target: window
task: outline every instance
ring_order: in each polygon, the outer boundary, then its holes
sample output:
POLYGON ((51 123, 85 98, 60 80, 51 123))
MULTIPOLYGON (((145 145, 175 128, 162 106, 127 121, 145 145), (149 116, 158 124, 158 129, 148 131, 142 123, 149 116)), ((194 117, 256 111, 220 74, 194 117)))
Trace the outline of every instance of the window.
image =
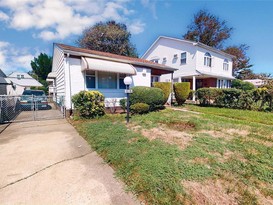
POLYGON ((21 79, 24 79, 24 75, 21 75, 21 79))
POLYGON ((182 52, 184 53, 181 53, 181 64, 186 64, 186 52, 182 52))
POLYGON ((162 62, 163 64, 167 62, 167 58, 165 57, 164 57, 162 62))
POLYGON ((98 88, 101 89, 117 89, 117 74, 115 73, 102 72, 98 72, 98 88))
POLYGON ((223 65, 223 69, 224 71, 228 71, 229 63, 228 65, 228 61, 229 60, 225 59, 223 65))
POLYGON ((124 74, 119 74, 119 89, 126 89, 126 85, 124 83, 124 78, 127 76, 124 74))
POLYGON ((152 59, 151 62, 158 63, 159 63, 159 59, 152 59))
POLYGON ((21 79, 20 75, 17 75, 17 79, 21 79))
POLYGON ((178 57, 178 55, 176 54, 174 54, 174 59, 177 59, 178 57))
POLYGON ((211 54, 207 52, 206 54, 205 52, 204 59, 204 65, 207 66, 211 67, 212 61, 211 54))
POLYGON ((86 71, 86 87, 89 88, 96 88, 96 80, 95 71, 86 71))

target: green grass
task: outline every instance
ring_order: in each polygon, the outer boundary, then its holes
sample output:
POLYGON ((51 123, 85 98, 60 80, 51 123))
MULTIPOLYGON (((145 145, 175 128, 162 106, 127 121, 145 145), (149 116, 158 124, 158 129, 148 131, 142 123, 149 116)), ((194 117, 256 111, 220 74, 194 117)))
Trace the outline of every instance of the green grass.
POLYGON ((195 106, 186 106, 187 109, 197 111, 202 114, 195 114, 187 112, 176 111, 168 109, 143 115, 136 115, 131 118, 131 125, 140 126, 139 131, 134 131, 124 123, 124 115, 108 115, 98 120, 85 121, 81 123, 76 123, 77 128, 95 150, 116 170, 116 174, 127 184, 128 189, 135 193, 148 204, 190 204, 195 203, 181 182, 186 181, 206 182, 208 180, 220 179, 224 182, 231 182, 233 187, 231 191, 236 192, 239 196, 237 200, 239 204, 258 204, 259 200, 252 189, 258 189, 264 196, 272 197, 273 177, 273 150, 272 146, 273 126, 268 126, 271 122, 273 114, 246 111, 242 111, 214 108, 202 108, 195 106), (164 129, 175 129, 191 135, 192 139, 186 148, 180 149, 178 145, 173 145, 159 139, 150 140, 141 134, 142 129, 151 129, 157 127, 165 127, 164 129), (194 125, 193 127, 178 129, 185 124, 194 125), (239 132, 229 133, 231 129, 239 132), (245 130, 245 135, 238 131, 245 130), (219 136, 214 136, 214 131, 219 134, 219 136), (225 153, 232 153, 227 157, 225 153))

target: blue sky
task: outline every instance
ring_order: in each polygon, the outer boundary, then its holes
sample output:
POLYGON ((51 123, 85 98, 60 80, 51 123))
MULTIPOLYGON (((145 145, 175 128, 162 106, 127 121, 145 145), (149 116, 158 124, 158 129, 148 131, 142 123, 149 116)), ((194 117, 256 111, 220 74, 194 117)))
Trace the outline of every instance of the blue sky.
POLYGON ((273 73, 273 42, 272 38, 273 32, 273 1, 196 1, 168 0, 164 1, 146 0, 46 0, 0 0, 0 67, 4 72, 9 73, 16 70, 22 70, 26 71, 30 70, 30 61, 41 52, 51 55, 53 42, 58 42, 76 46, 75 42, 84 28, 91 26, 100 21, 113 20, 120 22, 125 23, 132 34, 132 43, 135 44, 140 56, 144 53, 159 35, 181 38, 183 34, 187 31, 187 27, 193 19, 193 15, 200 9, 205 9, 214 14, 227 21, 228 25, 234 27, 231 39, 226 41, 225 45, 237 45, 244 43, 250 46, 248 53, 255 72, 262 72, 273 73))

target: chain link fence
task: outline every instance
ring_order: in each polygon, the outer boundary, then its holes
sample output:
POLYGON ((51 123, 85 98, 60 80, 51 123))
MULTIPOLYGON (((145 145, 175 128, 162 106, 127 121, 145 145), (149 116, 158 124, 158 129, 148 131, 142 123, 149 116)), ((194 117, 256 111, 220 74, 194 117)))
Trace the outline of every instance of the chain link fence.
POLYGON ((49 119, 64 118, 64 97, 40 96, 29 95, 13 96, 0 95, 0 123, 3 123, 17 121, 27 121, 43 119, 49 119))

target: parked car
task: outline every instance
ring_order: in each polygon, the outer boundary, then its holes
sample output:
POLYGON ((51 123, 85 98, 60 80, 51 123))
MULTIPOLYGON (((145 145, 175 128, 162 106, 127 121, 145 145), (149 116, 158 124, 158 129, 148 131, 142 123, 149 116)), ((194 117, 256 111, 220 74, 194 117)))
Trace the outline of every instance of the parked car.
POLYGON ((21 99, 20 97, 20 102, 22 110, 44 109, 48 108, 48 103, 47 96, 46 96, 44 91, 40 90, 25 90, 22 94, 21 99))

